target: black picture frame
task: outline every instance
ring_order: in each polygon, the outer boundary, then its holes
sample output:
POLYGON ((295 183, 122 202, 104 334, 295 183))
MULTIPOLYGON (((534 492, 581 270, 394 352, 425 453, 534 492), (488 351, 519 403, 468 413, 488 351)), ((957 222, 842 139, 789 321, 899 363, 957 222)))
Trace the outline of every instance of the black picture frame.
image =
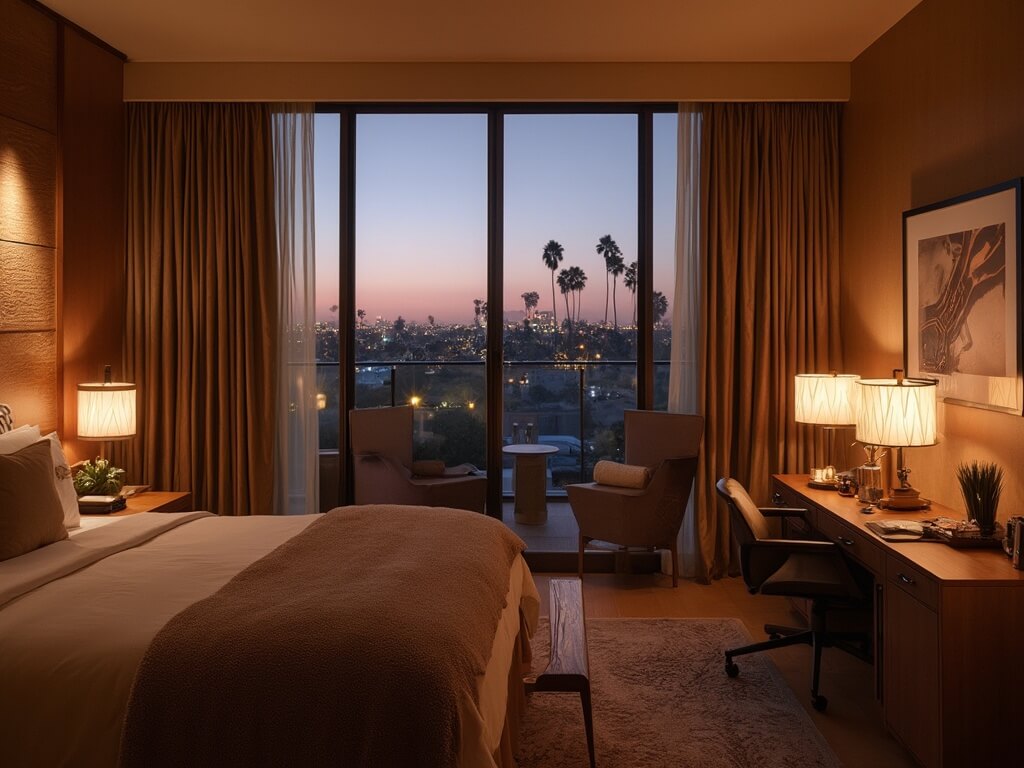
POLYGON ((1021 309, 1021 178, 1017 178, 980 190, 910 210, 903 213, 904 339, 904 366, 909 377, 937 380, 939 395, 945 402, 1017 414, 1024 408, 1024 388, 1022 384, 1021 309))

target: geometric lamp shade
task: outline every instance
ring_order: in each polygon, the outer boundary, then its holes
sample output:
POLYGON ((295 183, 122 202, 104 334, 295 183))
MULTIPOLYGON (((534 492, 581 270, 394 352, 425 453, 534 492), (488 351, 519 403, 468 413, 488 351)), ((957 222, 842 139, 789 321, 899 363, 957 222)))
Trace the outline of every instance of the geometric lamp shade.
POLYGON ((114 382, 112 383, 87 383, 78 385, 78 438, 86 440, 111 440, 122 439, 134 436, 136 432, 136 386, 130 383, 114 382))
POLYGON ((814 374, 797 374, 795 378, 795 422, 831 426, 851 426, 857 423, 856 412, 856 392, 855 384, 859 379, 858 375, 814 374))
POLYGON ((894 447, 925 446, 936 444, 936 382, 928 380, 901 379, 863 379, 858 382, 859 397, 856 439, 864 444, 894 447))

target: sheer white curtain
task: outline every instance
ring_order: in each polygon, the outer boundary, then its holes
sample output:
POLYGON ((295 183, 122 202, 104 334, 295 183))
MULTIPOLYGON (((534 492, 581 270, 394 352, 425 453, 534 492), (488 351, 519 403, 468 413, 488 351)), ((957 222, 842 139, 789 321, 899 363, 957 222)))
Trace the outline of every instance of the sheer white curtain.
MULTIPOLYGON (((700 309, 699 304, 700 264, 700 199, 701 111, 699 105, 680 103, 678 118, 674 301, 672 311, 672 328, 668 410, 672 412, 697 413, 698 362, 700 309)), ((697 535, 697 521, 691 496, 679 536, 682 575, 688 577, 696 576, 695 564, 698 552, 697 535)), ((663 553, 662 571, 670 572, 670 555, 663 553)))
POLYGON ((278 246, 279 368, 277 372, 277 405, 276 409, 274 514, 298 514, 318 512, 318 426, 314 315, 315 267, 313 157, 314 119, 312 105, 282 105, 275 108, 273 116, 273 138, 275 205, 278 246))

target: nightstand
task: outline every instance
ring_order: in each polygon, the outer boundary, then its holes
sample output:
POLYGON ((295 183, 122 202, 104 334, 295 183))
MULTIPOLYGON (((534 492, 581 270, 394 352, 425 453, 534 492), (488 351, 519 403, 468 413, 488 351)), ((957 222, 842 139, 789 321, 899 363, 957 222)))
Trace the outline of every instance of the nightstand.
POLYGON ((194 511, 194 505, 191 492, 146 491, 127 498, 127 508, 116 512, 92 515, 83 513, 83 517, 101 517, 110 518, 130 515, 145 512, 154 512, 165 513, 194 511))

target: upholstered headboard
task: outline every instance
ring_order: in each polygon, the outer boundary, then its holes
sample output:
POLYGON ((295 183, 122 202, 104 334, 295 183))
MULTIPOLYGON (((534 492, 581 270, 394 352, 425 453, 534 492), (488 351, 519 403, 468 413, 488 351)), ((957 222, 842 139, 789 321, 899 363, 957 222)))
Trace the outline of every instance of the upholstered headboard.
POLYGON ((6 404, 0 403, 0 435, 13 429, 13 416, 11 408, 6 404))

